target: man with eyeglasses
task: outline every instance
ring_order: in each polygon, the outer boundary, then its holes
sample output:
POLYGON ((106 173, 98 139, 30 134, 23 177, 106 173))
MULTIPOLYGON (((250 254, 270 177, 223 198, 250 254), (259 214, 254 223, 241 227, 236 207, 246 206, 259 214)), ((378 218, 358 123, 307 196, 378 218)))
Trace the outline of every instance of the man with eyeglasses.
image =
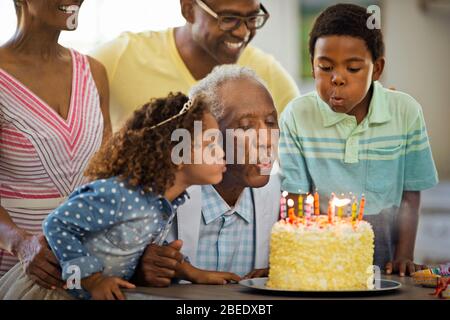
POLYGON ((251 68, 265 81, 275 102, 278 112, 281 112, 288 102, 300 94, 293 79, 272 56, 248 44, 259 30, 264 26, 270 16, 264 5, 257 0, 180 0, 182 16, 187 20, 184 26, 157 32, 153 31, 137 33, 126 32, 114 40, 96 49, 92 55, 104 64, 108 73, 111 91, 111 117, 116 131, 133 111, 151 98, 165 96, 172 91, 188 92, 190 88, 212 71, 215 66, 234 63, 251 68))

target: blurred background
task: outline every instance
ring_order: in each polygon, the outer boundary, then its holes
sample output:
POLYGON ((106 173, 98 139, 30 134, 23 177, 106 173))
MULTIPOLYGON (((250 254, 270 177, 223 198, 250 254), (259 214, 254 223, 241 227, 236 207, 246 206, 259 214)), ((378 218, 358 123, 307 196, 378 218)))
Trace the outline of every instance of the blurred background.
MULTIPOLYGON (((381 9, 381 26, 384 34, 386 49, 386 67, 381 81, 384 86, 407 92, 420 102, 423 108, 434 157, 441 182, 438 187, 423 193, 422 210, 416 247, 416 258, 419 263, 435 263, 450 261, 450 72, 450 0, 355 0, 350 2, 366 6, 376 3, 381 9)), ((80 12, 79 27, 75 32, 63 32, 60 43, 86 53, 100 44, 114 38, 124 31, 160 30, 184 24, 184 20, 180 13, 179 0, 86 0, 80 12)), ((326 0, 261 0, 272 15, 264 28, 260 30, 252 44, 275 56, 295 79, 302 94, 315 89, 310 75, 309 59, 306 46, 309 30, 315 16, 324 8, 340 1, 326 0)), ((6 41, 14 32, 16 25, 16 18, 12 0, 0 0, 0 44, 6 41)))

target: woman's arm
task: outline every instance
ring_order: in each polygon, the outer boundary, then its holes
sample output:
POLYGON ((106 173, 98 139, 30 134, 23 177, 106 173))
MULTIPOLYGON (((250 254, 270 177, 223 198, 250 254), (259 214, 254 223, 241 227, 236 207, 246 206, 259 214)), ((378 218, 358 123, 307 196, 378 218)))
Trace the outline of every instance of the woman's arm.
POLYGON ((16 256, 18 256, 19 247, 21 242, 25 240, 26 238, 31 236, 27 231, 18 227, 13 221, 9 215, 4 208, 0 206, 0 248, 9 252, 16 256))
POLYGON ((18 257, 24 266, 26 273, 37 283, 41 286, 48 289, 61 288, 64 284, 61 278, 61 273, 58 261, 49 247, 45 239, 42 235, 32 235, 25 230, 18 227, 13 221, 5 209, 0 206, 0 247, 5 250, 18 257))
POLYGON ((112 126, 110 116, 110 104, 109 106, 110 99, 110 95, 108 79, 106 70, 102 64, 98 61, 91 57, 88 57, 89 62, 92 73, 100 98, 100 103, 104 121, 104 129, 102 143, 105 143, 110 137, 112 133, 112 126))

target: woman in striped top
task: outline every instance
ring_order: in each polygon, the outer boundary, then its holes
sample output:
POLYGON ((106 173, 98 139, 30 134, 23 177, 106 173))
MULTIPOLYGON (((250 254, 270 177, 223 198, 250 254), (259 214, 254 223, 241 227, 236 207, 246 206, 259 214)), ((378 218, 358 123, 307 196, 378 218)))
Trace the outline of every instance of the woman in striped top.
POLYGON ((19 22, 14 36, 0 48, 0 277, 20 260, 30 277, 42 286, 49 288, 62 286, 61 273, 58 263, 42 235, 42 221, 52 211, 78 186, 85 182, 83 172, 90 158, 99 148, 103 140, 110 134, 111 128, 109 116, 109 92, 106 71, 100 63, 73 50, 65 48, 57 43, 61 30, 72 30, 76 28, 78 11, 83 1, 79 0, 64 1, 56 0, 14 0, 19 22))

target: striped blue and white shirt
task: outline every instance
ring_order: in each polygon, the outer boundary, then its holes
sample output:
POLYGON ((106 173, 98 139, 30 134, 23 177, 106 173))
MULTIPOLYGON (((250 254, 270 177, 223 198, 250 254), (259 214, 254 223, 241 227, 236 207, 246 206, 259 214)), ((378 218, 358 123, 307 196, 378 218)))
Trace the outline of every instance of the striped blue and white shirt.
POLYGON ((230 272, 243 276, 250 272, 254 268, 255 246, 255 229, 254 206, 252 198, 252 192, 250 188, 244 189, 234 207, 230 207, 217 192, 213 186, 206 185, 202 187, 202 216, 200 225, 199 240, 197 254, 197 267, 202 269, 219 271, 230 272))

